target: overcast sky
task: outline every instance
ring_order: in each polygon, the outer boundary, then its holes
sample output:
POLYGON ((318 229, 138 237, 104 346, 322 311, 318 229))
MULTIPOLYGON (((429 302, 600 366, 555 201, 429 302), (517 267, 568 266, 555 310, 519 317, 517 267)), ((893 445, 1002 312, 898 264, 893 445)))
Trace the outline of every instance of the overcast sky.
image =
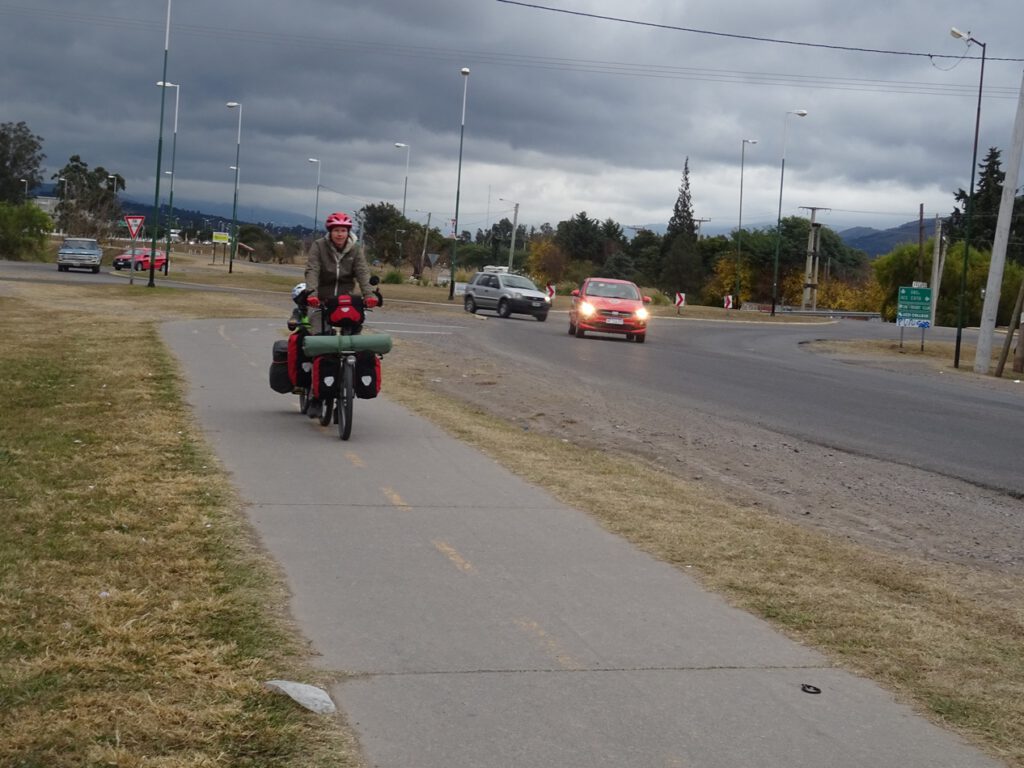
MULTIPOLYGON (((688 156, 694 211, 708 231, 727 231, 738 224, 742 162, 744 227, 772 226, 778 211, 781 160, 785 143, 783 215, 807 214, 800 206, 821 206, 818 220, 838 230, 851 226, 891 227, 915 218, 922 202, 928 218, 951 211, 955 189, 969 186, 981 48, 950 37, 953 25, 988 45, 978 159, 993 145, 1008 152, 1024 66, 1024 2, 1020 0, 827 0, 632 0, 544 0, 530 6, 495 0, 172 0, 167 80, 180 84, 174 192, 175 206, 230 213, 239 111, 226 108, 227 101, 242 102, 239 218, 312 224, 318 167, 307 158, 320 158, 319 215, 384 200, 402 208, 407 152, 394 142, 409 144, 407 216, 437 225, 454 217, 464 85, 467 97, 458 228, 473 231, 512 213, 514 200, 527 227, 564 220, 579 212, 628 225, 668 222, 688 156), (848 51, 843 47, 935 55, 931 57, 848 51), (790 45, 747 38, 767 38, 815 45, 790 45), (805 108, 806 118, 786 114, 805 108)), ((44 139, 47 179, 74 155, 126 177, 128 196, 153 203, 168 0, 0 0, 0 44, 5 60, 0 77, 0 122, 24 121, 44 139)), ((175 110, 174 89, 167 90, 162 171, 170 168, 175 110)), ((170 177, 162 173, 161 197, 165 199, 170 177)))

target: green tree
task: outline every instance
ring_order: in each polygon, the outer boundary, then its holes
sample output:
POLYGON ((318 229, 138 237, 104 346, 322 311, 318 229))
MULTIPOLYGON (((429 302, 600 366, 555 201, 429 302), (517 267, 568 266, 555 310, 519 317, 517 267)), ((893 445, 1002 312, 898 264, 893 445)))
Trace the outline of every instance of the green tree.
POLYGON ((633 280, 636 276, 636 270, 635 265, 631 257, 625 251, 619 250, 610 254, 605 260, 602 270, 602 275, 611 278, 633 280))
POLYGON ((367 205, 360 210, 360 214, 363 218, 363 226, 360 234, 369 250, 368 258, 372 261, 378 259, 389 264, 398 265, 403 261, 402 236, 411 231, 411 224, 392 203, 381 202, 367 205))
MULTIPOLYGON (((983 250, 992 250, 1006 173, 1001 169, 1001 151, 992 146, 978 167, 979 172, 971 214, 971 245, 983 250)), ((1012 212, 1009 239, 1007 250, 1007 259, 1024 265, 1024 196, 1016 196, 1012 212)), ((962 241, 966 234, 966 215, 969 198, 968 192, 961 188, 954 195, 956 206, 948 220, 947 233, 951 242, 962 241)))
POLYGON ((24 121, 16 123, 0 123, 0 201, 11 203, 24 202, 26 197, 26 182, 29 189, 36 187, 42 182, 40 168, 46 156, 41 152, 43 138, 32 133, 24 121))
POLYGON ((254 250, 250 251, 240 248, 236 258, 241 259, 245 258, 254 262, 264 263, 273 261, 276 254, 275 241, 263 226, 252 224, 240 224, 238 231, 238 241, 254 250))
POLYGON ((634 238, 627 244, 627 250, 632 258, 637 271, 637 282, 646 285, 656 285, 662 269, 662 236, 648 229, 639 229, 634 238))
POLYGON ((575 215, 572 219, 560 222, 557 226, 554 238, 556 244, 566 255, 570 261, 589 261, 599 265, 603 262, 603 240, 600 226, 597 221, 588 217, 584 210, 575 215))
POLYGON ((93 169, 77 155, 73 155, 62 169, 50 178, 57 182, 56 193, 59 201, 56 209, 58 224, 63 231, 74 235, 100 238, 109 236, 116 228, 122 214, 117 191, 126 189, 124 179, 118 174, 112 174, 100 165, 93 169))
POLYGON ((47 234, 53 226, 49 216, 36 206, 27 202, 19 205, 14 205, 0 201, 0 257, 13 260, 21 260, 39 256, 43 251, 47 238, 47 234))
POLYGON ((694 216, 691 190, 689 177, 688 156, 684 161, 684 168, 677 198, 674 205, 672 217, 670 218, 664 239, 666 252, 670 248, 677 237, 684 236, 696 241, 697 235, 697 227, 694 216))
POLYGON ((568 262, 566 255, 555 243, 553 237, 544 239, 536 238, 531 241, 528 246, 527 271, 542 283, 552 282, 557 283, 563 279, 568 262))

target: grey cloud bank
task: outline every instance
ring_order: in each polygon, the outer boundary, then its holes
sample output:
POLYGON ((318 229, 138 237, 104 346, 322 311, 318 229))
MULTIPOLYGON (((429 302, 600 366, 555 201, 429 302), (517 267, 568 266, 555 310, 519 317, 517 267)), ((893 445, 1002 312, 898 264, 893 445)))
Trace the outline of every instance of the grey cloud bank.
MULTIPOLYGON (((778 44, 619 23, 486 0, 351 2, 309 0, 287 3, 173 0, 167 79, 181 85, 174 203, 191 209, 231 203, 237 116, 224 103, 243 103, 239 212, 269 208, 293 213, 295 223, 311 222, 317 170, 306 158, 322 158, 320 212, 387 200, 401 207, 406 155, 394 142, 409 143, 408 215, 437 224, 453 216, 464 65, 470 68, 459 228, 474 230, 512 212, 507 199, 521 202, 520 221, 534 225, 566 219, 579 211, 628 224, 668 221, 687 156, 696 215, 725 230, 737 220, 741 140, 758 138, 745 152, 743 225, 768 226, 775 222, 785 113, 803 107, 810 115, 786 126, 785 216, 809 204, 833 209, 822 218, 829 226, 893 226, 915 217, 922 202, 928 216, 951 211, 955 189, 968 186, 979 71, 978 50, 950 37, 951 25, 969 31, 988 45, 979 158, 989 146, 1008 147, 1023 66, 997 59, 1023 57, 1024 6, 1016 0, 996 0, 976 9, 946 0, 867 0, 853 5, 792 0, 752 8, 750 2, 614 2, 599 0, 547 3, 552 7, 687 28, 832 45, 927 53, 967 59, 885 55, 778 44)), ((87 4, 41 0, 33 5, 0 3, 0 40, 7 58, 0 84, 4 121, 25 120, 44 140, 49 176, 74 155, 122 174, 134 199, 153 199, 166 1, 94 0, 87 4)), ((174 91, 167 92, 164 168, 168 168, 174 91)))

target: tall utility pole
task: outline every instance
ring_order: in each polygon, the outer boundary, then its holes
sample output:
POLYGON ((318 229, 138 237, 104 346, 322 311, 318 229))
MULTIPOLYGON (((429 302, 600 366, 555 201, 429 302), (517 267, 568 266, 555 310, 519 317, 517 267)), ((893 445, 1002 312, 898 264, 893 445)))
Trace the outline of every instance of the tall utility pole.
MULTIPOLYGON (((1022 78, 1010 152, 1005 169, 1005 174, 984 299, 974 366, 974 372, 987 374, 989 370, 992 341, 999 302, 1012 217, 1024 146, 1024 78, 1022 78)), ((1007 331, 1007 342, 1013 335, 1013 325, 1007 331)), ((1022 347, 1018 339, 1018 351, 1022 347)))
POLYGON ((693 220, 696 226, 696 234, 698 241, 700 238, 700 229, 702 223, 710 222, 712 220, 709 218, 696 218, 693 220))
POLYGON ((918 264, 916 278, 919 282, 924 280, 924 251, 925 235, 924 212, 924 203, 919 204, 919 243, 918 264))
POLYGON ((516 241, 519 204, 517 201, 514 205, 514 215, 513 219, 508 268, 511 272, 513 265, 513 259, 516 241))
POLYGON ((802 309, 816 309, 819 265, 820 239, 820 232, 821 224, 815 222, 817 210, 831 211, 827 208, 810 206, 800 206, 800 208, 812 211, 810 221, 811 225, 808 240, 806 259, 804 285, 802 297, 802 309))
POLYGON ((935 327, 935 318, 939 295, 946 253, 945 244, 942 230, 944 225, 941 218, 937 213, 935 222, 932 269, 930 285, 932 292, 932 300, 930 322, 931 326, 935 327))

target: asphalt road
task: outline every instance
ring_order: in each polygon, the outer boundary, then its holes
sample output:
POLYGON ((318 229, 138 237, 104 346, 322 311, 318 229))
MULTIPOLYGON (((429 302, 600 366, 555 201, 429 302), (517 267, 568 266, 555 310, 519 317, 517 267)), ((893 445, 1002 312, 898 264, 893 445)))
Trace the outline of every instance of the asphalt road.
MULTIPOLYGON (((728 323, 656 317, 645 344, 635 344, 613 336, 588 335, 581 340, 568 335, 566 315, 554 313, 545 324, 529 318, 500 319, 490 315, 485 323, 464 313, 450 315, 454 335, 472 334, 512 371, 520 364, 545 365, 562 388, 579 381, 661 403, 668 418, 682 421, 688 409, 723 416, 834 449, 932 471, 1018 496, 1024 494, 1024 453, 1021 448, 1024 431, 1024 386, 990 380, 987 384, 974 375, 929 374, 851 364, 809 350, 800 343, 817 339, 899 339, 899 330, 890 324, 852 320, 815 324, 728 323)), ((925 343, 952 338, 953 329, 941 328, 928 330, 925 343)), ((915 349, 920 343, 920 332, 907 330, 904 344, 915 349)), ((424 335, 417 340, 450 347, 445 337, 424 335)), ((960 365, 969 372, 974 360, 963 358, 960 365)), ((965 343, 973 343, 975 331, 965 331, 965 343)), ((374 318, 375 326, 387 330, 388 322, 374 318)))
MULTIPOLYGON (((243 499, 260 538, 284 571, 292 596, 291 609, 323 668, 345 676, 330 692, 358 733, 369 764, 382 767, 649 766, 858 768, 873 766, 984 768, 995 763, 927 722, 869 682, 830 667, 818 653, 779 637, 769 626, 700 589, 685 573, 657 561, 599 527, 585 513, 564 506, 385 398, 357 402, 351 442, 297 414, 296 397, 272 393, 266 383, 271 344, 280 334, 280 322, 261 320, 170 322, 162 332, 189 380, 188 399, 243 499)), ((587 343, 575 344, 582 358, 657 350, 657 346, 587 343)), ((402 323, 397 312, 374 324, 402 323)), ((415 322, 399 333, 416 333, 415 322)))

